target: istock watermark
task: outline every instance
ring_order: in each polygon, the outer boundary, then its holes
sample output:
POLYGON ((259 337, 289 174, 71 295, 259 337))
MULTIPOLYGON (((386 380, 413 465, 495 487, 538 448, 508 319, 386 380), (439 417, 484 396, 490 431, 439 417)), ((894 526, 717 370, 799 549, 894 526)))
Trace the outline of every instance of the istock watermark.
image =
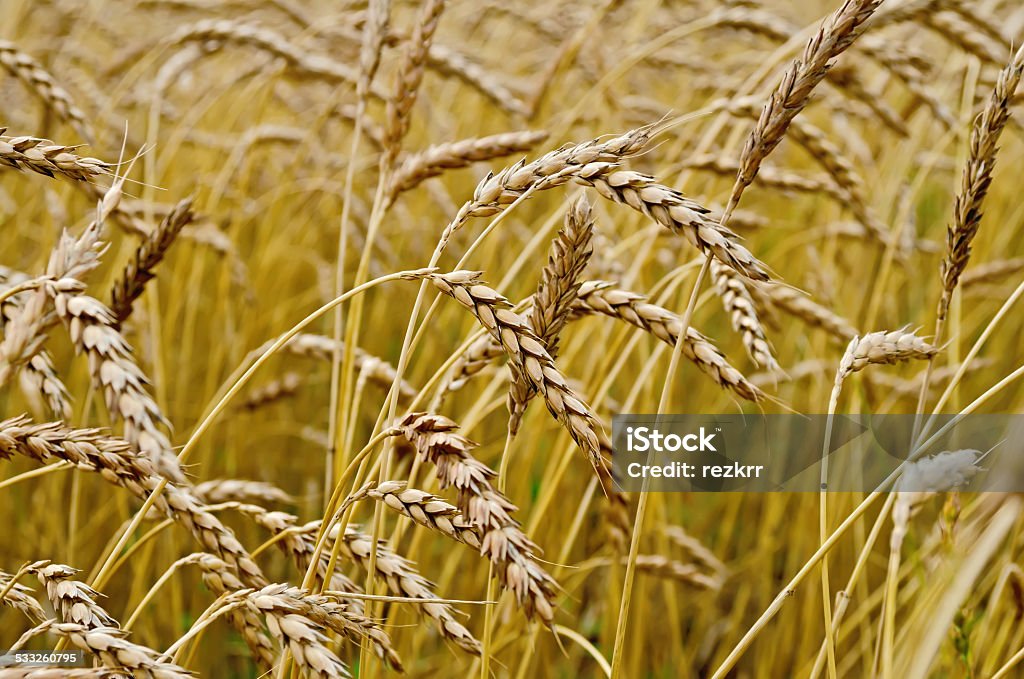
POLYGON ((933 491, 946 490, 1024 492, 1024 415, 985 415, 918 417, 911 415, 718 415, 696 414, 661 415, 627 414, 613 417, 613 475, 618 488, 628 491, 679 492, 706 492, 933 491))

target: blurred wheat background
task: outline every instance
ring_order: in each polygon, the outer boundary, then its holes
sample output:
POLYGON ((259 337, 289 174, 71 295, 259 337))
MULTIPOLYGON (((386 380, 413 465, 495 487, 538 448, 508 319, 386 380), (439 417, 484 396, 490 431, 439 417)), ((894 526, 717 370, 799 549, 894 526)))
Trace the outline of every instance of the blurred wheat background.
MULTIPOLYGON (((0 220, 3 243, 0 470, 0 648, 83 648, 91 660, 80 676, 390 676, 402 668, 408 677, 1024 677, 1024 530, 1020 497, 955 493, 622 495, 604 470, 614 413, 1016 412, 1020 410, 1024 213, 1019 184, 1024 161, 1024 8, 1009 0, 686 1, 620 0, 570 2, 237 0, 5 0, 0 10, 0 220)), ((0 670, 1 676, 77 676, 60 670, 0 670)))

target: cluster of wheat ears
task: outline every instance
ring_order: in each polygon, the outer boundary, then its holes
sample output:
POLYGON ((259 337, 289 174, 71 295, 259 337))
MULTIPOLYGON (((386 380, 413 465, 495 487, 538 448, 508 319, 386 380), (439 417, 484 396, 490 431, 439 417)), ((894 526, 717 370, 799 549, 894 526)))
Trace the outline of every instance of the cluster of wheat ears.
POLYGON ((957 493, 623 494, 609 471, 613 413, 1011 413, 1020 408, 1024 214, 1017 171, 1024 166, 1024 7, 1014 0, 592 0, 569 3, 269 0, 7 0, 0 9, 0 218, 5 246, 0 271, 0 512, 0 649, 80 649, 87 667, 0 669, 5 677, 479 676, 744 677, 1024 677, 1024 504, 1015 495, 957 493))

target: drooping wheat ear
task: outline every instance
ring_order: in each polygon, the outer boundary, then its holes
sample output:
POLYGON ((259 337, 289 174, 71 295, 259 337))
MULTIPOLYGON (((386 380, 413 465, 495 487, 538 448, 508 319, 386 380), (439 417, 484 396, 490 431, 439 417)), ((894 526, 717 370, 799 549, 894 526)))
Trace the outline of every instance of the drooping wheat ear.
POLYGON ((484 335, 472 343, 458 358, 452 366, 443 384, 439 387, 432 405, 435 410, 444 400, 447 395, 463 388, 470 379, 484 371, 490 365, 505 354, 504 349, 489 335, 484 335))
MULTIPOLYGON (((192 25, 184 27, 168 38, 167 43, 172 46, 199 43, 209 46, 218 46, 224 44, 237 44, 251 47, 282 59, 298 74, 333 82, 357 83, 359 78, 354 69, 325 55, 299 47, 277 32, 266 28, 232 20, 202 20, 192 25)), ((385 98, 379 90, 371 87, 370 94, 380 98, 385 98)))
POLYGON ((526 130, 526 131, 504 133, 483 137, 473 138, 431 146, 419 153, 407 157, 391 178, 388 190, 388 203, 393 202, 399 194, 414 188, 427 179, 441 174, 446 170, 466 167, 473 163, 489 160, 531 150, 537 144, 547 138, 547 132, 526 130))
POLYGON ((73 239, 64 234, 51 254, 47 264, 46 275, 49 279, 47 286, 29 292, 20 307, 20 313, 11 314, 7 320, 4 337, 0 345, 0 385, 6 384, 18 369, 33 357, 41 348, 50 329, 59 322, 59 317, 52 308, 50 288, 57 285, 56 281, 66 277, 80 280, 98 265, 101 247, 99 237, 103 222, 117 205, 121 194, 120 183, 115 183, 98 204, 96 219, 85 229, 79 239, 73 239))
POLYGON ((357 82, 357 96, 365 101, 379 66, 382 47, 388 32, 390 17, 390 0, 371 0, 367 6, 367 19, 364 24, 359 59, 359 76, 357 82))
POLYGON ((192 198, 186 198, 178 203, 161 221, 157 227, 137 249, 134 257, 125 268, 120 279, 114 286, 111 293, 111 308, 115 321, 115 327, 119 327, 131 314, 134 301, 141 295, 147 282, 155 276, 154 269, 160 263, 182 229, 193 221, 192 198))
POLYGON ((934 11, 920 14, 921 22, 941 35, 952 44, 977 57, 984 62, 995 65, 1004 64, 1006 39, 993 40, 977 29, 974 22, 966 21, 961 15, 952 12, 934 11))
MULTIPOLYGON (((643 295, 615 288, 612 283, 601 281, 587 281, 580 287, 577 301, 573 305, 574 312, 581 315, 600 314, 621 320, 650 333, 662 341, 674 347, 678 340, 681 330, 681 320, 678 315, 662 307, 648 303, 643 295)), ((764 394, 726 360, 722 353, 705 337, 692 327, 688 327, 682 349, 683 355, 720 386, 729 390, 744 399, 756 402, 764 398, 764 394)))
POLYGON ((494 565, 501 585, 513 592, 518 604, 530 618, 536 616, 548 626, 553 619, 557 582, 538 564, 535 554, 540 550, 525 534, 511 514, 518 509, 491 482, 497 473, 473 457, 470 451, 478 445, 457 433, 456 423, 442 416, 428 413, 413 413, 406 416, 399 425, 403 437, 413 444, 419 456, 434 465, 441 488, 454 487, 457 492, 458 507, 479 532, 482 552, 494 565))
MULTIPOLYGON (((278 653, 272 641, 266 633, 260 615, 248 606, 234 609, 228 613, 228 618, 232 625, 237 629, 259 665, 266 670, 274 666, 278 653)), ((250 592, 239 578, 237 571, 224 560, 212 554, 206 553, 197 553, 185 558, 200 569, 204 583, 215 595, 222 596, 237 592, 240 596, 250 592)))
POLYGON ((90 142, 94 139, 94 134, 82 110, 76 106, 68 92, 56 82, 49 72, 44 69, 41 64, 28 54, 18 49, 16 45, 6 40, 0 40, 0 65, 12 75, 18 78, 43 101, 45 105, 54 111, 59 118, 68 122, 83 139, 90 142))
MULTIPOLYGON (((71 415, 70 394, 57 373, 50 353, 43 348, 39 348, 35 354, 23 364, 19 376, 19 381, 22 392, 38 413, 44 404, 55 417, 67 419, 71 415)), ((21 314, 21 300, 16 296, 4 301, 0 306, 0 324, 6 337, 9 325, 21 314)), ((12 279, 8 278, 4 283, 16 283, 12 279)))
POLYGON ((19 170, 26 169, 49 177, 62 176, 75 181, 90 182, 94 177, 108 175, 111 167, 108 163, 95 158, 77 155, 74 147, 55 144, 49 140, 26 136, 13 137, 4 135, 6 127, 0 127, 0 164, 19 170))
POLYGON ((116 328, 116 320, 108 308, 99 301, 82 293, 83 284, 72 278, 62 278, 49 287, 58 315, 65 321, 77 350, 87 355, 93 380, 97 387, 103 389, 108 410, 111 415, 124 421, 125 437, 154 462, 161 475, 178 484, 186 483, 185 475, 168 439, 160 427, 168 424, 161 410, 147 390, 148 380, 136 363, 130 347, 116 328))
MULTIPOLYGON (((99 429, 71 429, 58 422, 34 424, 26 417, 20 416, 0 422, 0 458, 7 459, 16 453, 42 462, 65 460, 80 468, 99 473, 105 480, 126 489, 142 501, 165 480, 157 472, 152 461, 132 451, 131 445, 125 440, 105 435, 99 429)), ((245 586, 263 587, 267 582, 259 567, 230 530, 198 500, 190 489, 167 483, 153 505, 165 515, 182 524, 204 547, 226 561, 238 574, 245 586)))
POLYGON ((245 596, 248 605, 265 616, 271 632, 287 645, 300 663, 322 677, 347 676, 347 673, 333 674, 328 671, 345 670, 344 666, 326 646, 327 640, 320 630, 332 631, 358 643, 364 639, 368 640, 375 653, 396 671, 402 672, 402 663, 391 643, 389 636, 375 623, 348 610, 345 604, 320 595, 312 595, 302 589, 284 584, 272 584, 245 596))
POLYGON ((273 484, 266 482, 241 479, 215 479, 196 484, 192 491, 209 504, 217 504, 227 502, 257 502, 264 505, 292 504, 295 500, 291 495, 273 484))
POLYGON ((447 274, 432 274, 431 279, 436 287, 453 298, 472 313, 495 341, 501 344, 509 358, 509 364, 519 371, 544 398, 550 412, 567 430, 595 469, 605 464, 600 454, 597 432, 600 428, 599 422, 588 406, 574 393, 539 339, 522 316, 513 312, 507 299, 481 282, 479 272, 458 271, 447 274))
POLYGON ((937 353, 938 349, 905 328, 894 331, 880 331, 866 334, 862 337, 855 337, 848 346, 840 363, 836 378, 838 382, 855 372, 862 370, 870 364, 893 364, 912 359, 929 359, 937 353))
MULTIPOLYGON (((871 210, 866 200, 864 181, 857 172, 851 159, 819 128, 805 120, 793 119, 789 124, 786 134, 807 151, 810 157, 816 162, 831 176, 843 193, 842 203, 848 207, 860 223, 884 244, 889 238, 888 229, 871 210)), ((712 103, 711 108, 725 111, 734 116, 759 119, 760 115, 756 100, 750 96, 731 99, 722 99, 712 103)), ((740 214, 735 210, 728 221, 734 226, 739 227, 736 217, 740 214)))
POLYGON ((810 326, 821 328, 828 333, 847 342, 860 332, 846 319, 797 290, 785 284, 765 284, 751 289, 758 301, 783 311, 802 320, 810 326))
MULTIPOLYGON (((552 357, 558 356, 558 337, 568 318, 580 284, 579 279, 593 252, 592 241, 594 226, 591 207, 585 196, 581 196, 572 205, 566 215, 565 225, 552 243, 547 264, 543 270, 537 290, 532 298, 533 305, 526 321, 552 357)), ((508 394, 509 430, 514 436, 517 432, 526 408, 536 391, 525 377, 513 370, 508 394)))
POLYGON ((747 140, 741 155, 740 167, 725 212, 725 220, 738 204, 744 190, 754 179, 761 163, 775 148, 785 135, 790 123, 809 102, 812 91, 826 75, 834 60, 853 43, 863 30, 865 22, 875 11, 882 0, 844 0, 844 4, 825 20, 817 33, 808 43, 802 56, 795 60, 785 73, 763 109, 759 119, 747 140))
MULTIPOLYGON (((278 538, 277 543, 280 550, 291 558, 301 572, 306 572, 316 551, 316 531, 298 525, 298 518, 294 515, 279 511, 269 511, 261 506, 249 504, 238 504, 235 508, 239 511, 250 516, 255 522, 278 538)), ((330 589, 339 592, 361 593, 362 589, 343 573, 335 569, 330 576, 330 589)), ((325 580, 331 554, 330 549, 323 549, 315 570, 317 578, 316 583, 317 589, 325 580)), ((354 613, 364 614, 363 599, 348 599, 350 608, 354 613)))
POLYGON ((402 143, 409 129, 411 113, 418 96, 433 38, 445 6, 445 0, 426 0, 422 5, 413 31, 406 43, 402 61, 397 71, 395 91, 387 102, 387 106, 382 166, 389 169, 393 167, 400 151, 402 143))
POLYGON ((612 138, 600 138, 574 145, 566 145, 531 162, 521 161, 506 168, 497 174, 491 174, 475 188, 473 198, 464 204, 442 233, 439 247, 443 248, 454 234, 465 225, 470 218, 491 216, 499 213, 528 191, 541 191, 561 186, 576 178, 596 177, 613 171, 621 159, 641 153, 650 141, 654 126, 643 126, 612 138))
POLYGON ((580 176, 577 181, 594 187, 606 199, 632 207, 675 233, 681 233, 696 248, 753 280, 767 280, 769 276, 763 264, 739 243, 736 234, 709 218, 710 210, 687 198, 680 192, 658 183, 653 177, 628 170, 616 170, 590 177, 580 176))
POLYGON ((1024 257, 998 260, 979 265, 969 271, 964 272, 960 280, 964 288, 984 283, 996 282, 1006 277, 1024 270, 1024 257))
MULTIPOLYGON (((821 193, 840 201, 846 198, 845 194, 831 183, 829 176, 801 174, 784 170, 774 166, 762 165, 756 179, 762 185, 784 191, 815 194, 821 193)), ((739 169, 739 162, 719 153, 696 154, 686 158, 678 165, 681 167, 706 171, 721 175, 734 175, 739 169)))
POLYGON ((479 532, 460 510, 439 497, 417 489, 407 488, 404 481, 389 480, 381 482, 370 482, 348 497, 343 505, 345 507, 364 499, 371 499, 382 502, 390 508, 421 525, 475 549, 480 549, 481 544, 479 532))
POLYGON ((295 395, 303 384, 302 376, 289 370, 279 378, 274 379, 251 390, 238 404, 238 409, 253 411, 295 395))
POLYGON ((696 565, 682 562, 659 554, 638 554, 636 558, 636 567, 638 571, 683 583, 696 587, 716 591, 720 589, 723 583, 719 577, 703 573, 696 565))
POLYGON ((78 570, 65 565, 42 562, 33 566, 27 570, 36 576, 47 591, 47 597, 63 622, 79 624, 89 629, 105 628, 119 628, 118 622, 105 611, 96 601, 100 594, 84 583, 73 578, 78 570))
MULTIPOLYGON (((329 362, 336 343, 332 338, 324 336, 305 333, 299 333, 282 348, 291 354, 329 362)), ((397 376, 394 366, 384 360, 370 354, 361 348, 356 346, 354 353, 355 364, 361 375, 365 374, 368 380, 386 389, 390 389, 397 376)), ((404 403, 414 399, 418 391, 404 379, 399 386, 399 402, 404 403)), ((255 351, 262 354, 274 341, 266 343, 255 351)))
POLYGON ((712 259, 710 268, 715 287, 723 306, 729 315, 733 329, 740 334, 745 348, 755 364, 768 370, 778 369, 779 365, 775 359, 749 290, 743 278, 732 269, 723 264, 716 259, 712 259))
MULTIPOLYGON (((416 571, 415 564, 390 550, 384 541, 379 541, 376 550, 376 575, 383 580, 394 595, 431 601, 440 598, 432 591, 433 585, 416 571)), ((415 606, 423 614, 435 621, 439 632, 442 636, 473 655, 480 655, 481 644, 454 616, 449 605, 441 603, 428 603, 415 606)), ((365 570, 369 568, 372 545, 371 537, 359 531, 356 526, 348 525, 338 548, 342 558, 359 566, 365 570)), ((323 551, 330 553, 339 534, 339 525, 333 524, 323 551)), ((314 535, 319 528, 320 522, 312 522, 305 527, 314 535)))
POLYGON ((125 640, 126 633, 116 628, 103 627, 93 628, 73 623, 54 623, 47 629, 66 638, 75 646, 98 658, 106 666, 124 671, 136 677, 158 677, 162 679, 190 679, 196 675, 177 665, 159 661, 160 654, 149 648, 125 640))
POLYGON ((521 118, 529 117, 529 108, 521 96, 514 93, 502 83, 502 78, 498 75, 490 72, 466 55, 449 47, 438 44, 432 44, 428 57, 431 68, 442 74, 458 79, 478 92, 505 112, 521 118))
POLYGON ((13 576, 0 570, 0 591, 5 591, 2 601, 3 605, 12 607, 20 611, 33 623, 38 624, 47 619, 47 615, 38 602, 32 595, 32 589, 20 584, 10 585, 10 581, 13 576))
POLYGON ((940 268, 943 284, 943 290, 938 307, 938 316, 941 321, 946 318, 953 293, 968 262, 971 252, 971 244, 978 231, 982 216, 982 207, 990 186, 998 149, 998 140, 1010 116, 1009 100, 1013 97, 1024 73, 1024 45, 1016 53, 1008 66, 1001 71, 989 101, 975 122, 970 139, 969 157, 963 171, 960 191, 955 199, 953 224, 947 229, 947 251, 940 268))

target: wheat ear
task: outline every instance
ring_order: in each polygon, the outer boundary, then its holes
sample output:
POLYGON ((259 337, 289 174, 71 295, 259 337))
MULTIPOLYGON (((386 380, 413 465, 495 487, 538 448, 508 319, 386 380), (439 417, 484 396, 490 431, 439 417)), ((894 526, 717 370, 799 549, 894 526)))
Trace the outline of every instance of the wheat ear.
POLYGON ((458 302, 472 313, 495 341, 500 343, 508 356, 510 362, 544 398, 550 412, 567 430, 595 469, 606 464, 600 455, 597 432, 601 426, 592 411, 571 389, 541 341, 531 329, 525 319, 511 310, 511 305, 506 298, 480 282, 479 272, 458 271, 447 274, 432 274, 431 279, 435 286, 458 302))
POLYGON ((982 216, 981 210, 991 182, 998 149, 998 140, 1010 116, 1009 102, 1015 93, 1024 72, 1024 45, 1016 53, 1010 63, 1000 73, 990 99, 972 129, 969 158, 962 174, 961 189, 955 200, 953 224, 947 229, 947 250, 940 269, 943 285, 943 290, 938 307, 938 317, 940 321, 946 318, 950 302, 971 254, 971 245, 978 231, 982 216))
POLYGON ((137 249, 134 257, 125 268, 120 279, 113 288, 111 294, 111 309, 115 322, 115 327, 119 327, 131 314, 134 301, 141 295, 147 282, 155 276, 154 269, 160 263, 183 228, 193 221, 192 199, 188 198, 181 201, 162 219, 160 223, 137 249))
MULTIPOLYGON (((628 291, 615 289, 612 283, 600 281, 588 281, 581 286, 578 297, 573 307, 575 312, 582 315, 598 313, 618 319, 648 332, 672 347, 678 342, 681 329, 681 321, 678 315, 661 307, 646 302, 644 296, 628 291)), ((696 365, 718 385, 729 390, 744 399, 757 402, 764 398, 763 392, 755 386, 738 370, 728 363, 722 353, 705 337, 691 327, 687 327, 682 351, 684 356, 696 365)))
MULTIPOLYGON (((547 264, 542 271, 537 290, 532 298, 533 305, 527 319, 530 328, 537 336, 552 357, 557 356, 559 335, 568 318, 580 284, 579 279, 593 252, 592 242, 594 227, 591 207, 585 196, 581 196, 572 205, 566 215, 565 224, 552 244, 547 264)), ((508 394, 509 430, 514 436, 517 432, 526 408, 536 391, 525 377, 517 371, 513 371, 508 394)))
POLYGON ((69 94, 38 61, 28 54, 22 51, 14 44, 5 40, 0 40, 0 65, 11 74, 23 81, 60 119, 68 121, 83 139, 91 142, 94 138, 94 134, 83 112, 74 102, 69 94))
POLYGON ((808 103, 813 90, 827 74, 835 59, 852 44, 864 29, 866 23, 882 0, 845 0, 842 6, 825 20, 814 37, 808 42, 802 55, 792 63, 765 105, 758 121, 747 140, 741 155, 740 167, 725 212, 725 221, 738 204, 744 190, 754 179, 761 163, 775 148, 785 135, 790 123, 808 103))

